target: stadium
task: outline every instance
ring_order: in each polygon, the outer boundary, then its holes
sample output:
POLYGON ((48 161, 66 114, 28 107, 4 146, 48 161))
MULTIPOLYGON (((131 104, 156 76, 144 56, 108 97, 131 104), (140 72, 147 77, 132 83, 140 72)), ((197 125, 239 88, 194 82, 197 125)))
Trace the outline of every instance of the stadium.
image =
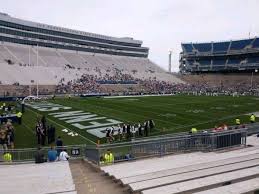
POLYGON ((259 126, 258 122, 259 112, 259 38, 255 37, 246 39, 220 41, 216 40, 198 43, 181 43, 181 51, 179 55, 179 72, 171 72, 172 60, 172 51, 169 52, 168 72, 150 58, 150 48, 146 47, 144 41, 129 37, 116 37, 72 29, 18 18, 5 13, 0 13, 0 172, 4 178, 0 185, 0 193, 53 194, 115 194, 138 193, 146 194, 197 193, 203 194, 259 193, 259 126))

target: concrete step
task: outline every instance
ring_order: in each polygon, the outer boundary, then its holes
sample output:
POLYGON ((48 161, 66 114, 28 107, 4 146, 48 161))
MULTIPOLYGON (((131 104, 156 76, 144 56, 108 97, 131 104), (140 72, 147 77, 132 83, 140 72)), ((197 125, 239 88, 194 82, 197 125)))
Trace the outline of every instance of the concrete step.
POLYGON ((119 184, 114 182, 110 177, 106 176, 104 176, 102 172, 99 170, 94 168, 89 164, 86 162, 82 160, 75 160, 69 162, 72 175, 78 194, 89 194, 91 193, 106 194, 110 193, 115 194, 125 194, 129 193, 129 192, 128 188, 125 188, 120 185, 119 184))

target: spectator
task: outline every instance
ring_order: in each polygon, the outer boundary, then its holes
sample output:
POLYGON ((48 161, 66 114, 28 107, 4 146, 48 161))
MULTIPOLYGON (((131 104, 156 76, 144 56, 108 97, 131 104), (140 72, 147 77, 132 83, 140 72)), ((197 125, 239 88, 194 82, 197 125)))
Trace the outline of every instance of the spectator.
POLYGON ((66 149, 63 149, 61 153, 60 151, 59 157, 59 161, 67 161, 70 157, 67 152, 66 149))
POLYGON ((43 163, 47 161, 45 158, 43 151, 39 146, 38 149, 36 153, 35 154, 35 163, 43 163))
POLYGON ((53 162, 57 160, 57 152, 52 145, 50 149, 48 152, 48 160, 49 162, 53 162))
POLYGON ((5 152, 3 156, 4 162, 12 162, 12 156, 9 152, 5 152))

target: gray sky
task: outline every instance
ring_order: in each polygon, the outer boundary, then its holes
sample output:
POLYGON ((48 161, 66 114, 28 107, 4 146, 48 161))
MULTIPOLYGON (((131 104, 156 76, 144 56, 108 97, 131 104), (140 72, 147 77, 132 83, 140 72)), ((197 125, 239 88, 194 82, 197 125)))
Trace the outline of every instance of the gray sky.
POLYGON ((90 32, 120 37, 134 37, 132 38, 143 40, 145 46, 150 47, 150 53, 149 58, 167 70, 168 58, 168 50, 173 49, 173 70, 178 71, 178 62, 181 42, 194 42, 217 41, 244 38, 249 38, 249 30, 251 33, 251 37, 259 36, 259 0, 126 0, 36 0, 0 0, 0 12, 4 12, 10 14, 11 16, 33 21, 54 25, 90 32))

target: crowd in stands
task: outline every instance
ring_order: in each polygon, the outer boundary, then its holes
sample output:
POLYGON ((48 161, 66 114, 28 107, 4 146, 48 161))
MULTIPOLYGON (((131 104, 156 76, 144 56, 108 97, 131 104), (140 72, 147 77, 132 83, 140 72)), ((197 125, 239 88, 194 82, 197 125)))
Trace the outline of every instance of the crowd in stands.
POLYGON ((97 80, 97 76, 85 74, 79 79, 75 79, 75 80, 64 83, 64 80, 61 80, 61 81, 57 87, 56 92, 57 93, 65 94, 68 93, 74 93, 78 94, 87 93, 99 93, 101 92, 99 88, 100 88, 100 84, 95 80, 97 80))
MULTIPOLYGON (((206 76, 201 75, 198 80, 189 80, 184 83, 172 83, 164 81, 159 81, 155 77, 147 79, 139 79, 134 77, 130 74, 125 73, 121 70, 113 69, 113 74, 108 73, 96 75, 84 74, 79 78, 71 81, 65 82, 65 79, 61 79, 59 83, 56 88, 56 94, 62 94, 71 93, 78 94, 101 93, 107 92, 102 89, 101 85, 106 84, 134 84, 139 86, 139 90, 134 92, 138 92, 146 94, 160 94, 183 93, 194 93, 198 94, 215 93, 220 93, 230 95, 234 93, 243 94, 251 93, 253 90, 253 88, 257 88, 259 85, 255 79, 252 87, 250 81, 240 79, 237 81, 233 80, 231 81, 223 80, 225 81, 216 80, 213 82, 207 80, 206 76)), ((95 71, 99 72, 100 68, 95 71)), ((131 91, 127 91, 130 93, 131 91)), ((112 93, 112 91, 109 92, 112 93)))

